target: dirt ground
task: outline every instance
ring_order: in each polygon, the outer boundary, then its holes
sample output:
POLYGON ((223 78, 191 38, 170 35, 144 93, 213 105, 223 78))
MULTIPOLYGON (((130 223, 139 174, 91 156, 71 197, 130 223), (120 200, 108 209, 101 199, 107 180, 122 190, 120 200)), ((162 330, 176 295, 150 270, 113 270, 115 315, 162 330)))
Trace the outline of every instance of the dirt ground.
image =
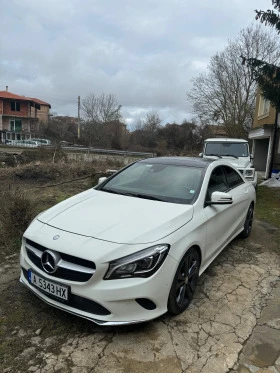
MULTIPOLYGON (((275 240, 277 229, 261 221, 255 220, 252 235, 248 240, 235 239, 219 256, 201 277, 195 298, 187 311, 175 317, 165 315, 151 322, 132 326, 120 327, 102 327, 49 306, 38 299, 18 282, 19 274, 18 251, 2 253, 0 268, 0 372, 7 373, 26 372, 97 373, 104 372, 115 373, 160 372, 220 373, 227 372, 237 373, 259 372, 273 373, 280 372, 280 262, 278 244, 275 240)), ((41 188, 49 184, 55 184, 58 180, 30 181, 10 174, 0 180, 0 184, 7 186, 8 181, 15 187, 23 188, 38 204, 38 208, 43 209, 73 194, 89 188, 92 182, 90 177, 71 183, 67 183, 51 187, 41 188)), ((75 175, 67 173, 62 179, 66 181, 75 175)))

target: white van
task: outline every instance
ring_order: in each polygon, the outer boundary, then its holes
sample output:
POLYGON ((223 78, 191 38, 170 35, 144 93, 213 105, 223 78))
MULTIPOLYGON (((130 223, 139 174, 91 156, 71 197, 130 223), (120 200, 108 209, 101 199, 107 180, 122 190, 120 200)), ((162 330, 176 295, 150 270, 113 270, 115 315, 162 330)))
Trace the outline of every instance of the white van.
POLYGON ((257 173, 251 161, 253 157, 252 156, 249 151, 249 146, 248 141, 243 139, 225 138, 209 138, 204 141, 204 148, 203 153, 200 153, 200 156, 204 158, 221 158, 225 159, 238 169, 245 179, 247 181, 251 182, 255 188, 257 185, 257 173))
POLYGON ((33 138, 30 140, 35 141, 40 145, 51 145, 51 141, 47 139, 33 138))
POLYGON ((8 144, 13 146, 28 147, 37 147, 41 146, 38 142, 30 139, 28 140, 11 140, 8 144))

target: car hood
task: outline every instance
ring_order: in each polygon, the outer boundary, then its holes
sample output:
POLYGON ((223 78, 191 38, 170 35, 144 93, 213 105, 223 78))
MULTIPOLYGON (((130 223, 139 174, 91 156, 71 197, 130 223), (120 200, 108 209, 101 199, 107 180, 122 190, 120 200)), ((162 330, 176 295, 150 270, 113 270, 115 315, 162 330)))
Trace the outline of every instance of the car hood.
POLYGON ((76 234, 117 243, 137 244, 142 243, 149 243, 157 241, 167 236, 191 220, 193 215, 193 206, 170 203, 112 194, 92 189, 62 202, 43 213, 37 219, 43 223, 62 230, 76 234))

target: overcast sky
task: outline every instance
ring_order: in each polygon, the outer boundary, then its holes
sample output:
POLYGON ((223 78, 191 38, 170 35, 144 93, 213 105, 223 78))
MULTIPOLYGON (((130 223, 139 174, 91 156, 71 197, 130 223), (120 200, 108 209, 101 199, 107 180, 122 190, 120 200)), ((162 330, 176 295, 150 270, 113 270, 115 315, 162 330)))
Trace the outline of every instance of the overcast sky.
POLYGON ((190 118, 191 109, 186 100, 186 92, 191 86, 191 79, 206 69, 210 58, 214 53, 223 49, 229 39, 235 38, 240 30, 255 22, 254 9, 268 9, 271 5, 271 0, 68 0, 0 0, 1 5, 0 66, 0 90, 4 90, 7 84, 10 92, 38 98, 51 103, 52 111, 60 115, 77 116, 77 95, 82 99, 91 92, 98 95, 103 92, 115 94, 122 107, 122 114, 129 126, 140 117, 144 117, 147 111, 154 110, 158 112, 163 122, 180 122, 185 118, 190 118))

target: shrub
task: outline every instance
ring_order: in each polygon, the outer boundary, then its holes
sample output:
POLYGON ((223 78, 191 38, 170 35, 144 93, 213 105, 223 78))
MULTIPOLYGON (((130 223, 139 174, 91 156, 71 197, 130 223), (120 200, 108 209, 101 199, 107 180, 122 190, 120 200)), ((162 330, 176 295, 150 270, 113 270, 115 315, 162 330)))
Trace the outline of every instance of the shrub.
POLYGON ((31 149, 27 149, 22 151, 21 155, 23 160, 22 163, 39 162, 37 161, 48 162, 52 162, 54 163, 59 162, 67 160, 66 159, 64 152, 59 148, 54 149, 42 148, 31 149))
POLYGON ((0 233, 1 231, 0 243, 2 247, 9 251, 13 250, 16 245, 19 245, 22 235, 30 223, 35 214, 35 210, 34 205, 20 190, 14 189, 16 190, 9 190, 1 192, 0 197, 0 233))

